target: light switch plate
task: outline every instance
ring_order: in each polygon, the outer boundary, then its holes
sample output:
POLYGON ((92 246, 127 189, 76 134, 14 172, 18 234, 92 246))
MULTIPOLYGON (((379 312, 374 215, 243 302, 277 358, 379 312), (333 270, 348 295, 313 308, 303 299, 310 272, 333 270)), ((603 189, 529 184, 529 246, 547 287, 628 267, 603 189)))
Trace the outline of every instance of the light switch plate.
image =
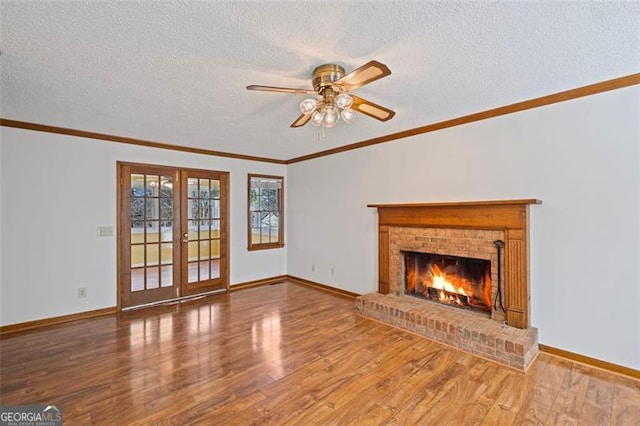
POLYGON ((113 236, 114 234, 114 230, 113 226, 99 226, 98 229, 97 235, 101 237, 113 236))

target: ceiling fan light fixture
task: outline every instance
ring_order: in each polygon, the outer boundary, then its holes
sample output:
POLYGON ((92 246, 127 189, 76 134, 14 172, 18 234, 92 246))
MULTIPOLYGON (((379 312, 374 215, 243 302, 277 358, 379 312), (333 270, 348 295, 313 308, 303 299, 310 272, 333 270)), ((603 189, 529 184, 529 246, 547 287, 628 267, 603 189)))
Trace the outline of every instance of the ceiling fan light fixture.
POLYGON ((353 98, 349 95, 345 93, 342 93, 336 97, 336 105, 341 109, 349 108, 353 103, 353 98))
POLYGON ((323 124, 324 116, 324 112, 322 111, 317 110, 312 114, 311 121, 312 125, 317 126, 319 126, 323 124))
POLYGON ((272 86, 252 85, 246 86, 247 90, 302 94, 309 96, 298 105, 302 114, 289 126, 293 128, 299 128, 310 122, 315 126, 321 127, 319 134, 324 134, 322 127, 332 128, 341 120, 348 124, 355 119, 356 112, 364 114, 374 119, 385 122, 394 117, 395 112, 362 98, 346 93, 392 74, 387 66, 375 60, 372 60, 348 73, 347 74, 342 66, 334 63, 325 64, 318 66, 313 70, 312 77, 313 90, 272 86))
POLYGON ((310 98, 308 98, 301 102, 300 106, 300 110, 304 115, 308 114, 312 112, 316 109, 318 103, 316 99, 310 98))
POLYGON ((352 122, 355 118, 355 112, 350 108, 345 108, 341 110, 340 115, 344 122, 348 124, 352 122))
POLYGON ((325 108, 324 117, 322 121, 323 126, 329 128, 334 127, 337 123, 339 121, 340 115, 337 109, 332 105, 330 105, 325 108))

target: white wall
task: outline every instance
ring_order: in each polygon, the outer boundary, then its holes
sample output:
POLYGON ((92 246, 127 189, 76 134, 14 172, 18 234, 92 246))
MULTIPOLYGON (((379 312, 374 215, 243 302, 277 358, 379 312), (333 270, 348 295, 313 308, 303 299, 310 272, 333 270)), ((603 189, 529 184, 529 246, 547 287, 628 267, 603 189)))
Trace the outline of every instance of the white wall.
MULTIPOLYGON (((639 217, 639 191, 640 89, 636 86, 353 151, 290 165, 288 169, 288 273, 358 293, 377 290, 377 213, 365 206, 369 203, 540 198, 544 204, 531 207, 531 260, 532 322, 539 330, 539 342, 640 370, 639 217)), ((366 125, 367 118, 360 116, 358 125, 366 125)), ((407 114, 424 112, 399 111, 407 114)))
POLYGON ((53 134, 0 127, 1 147, 1 207, 2 252, 0 324, 4 325, 109 307, 116 305, 116 237, 97 237, 97 227, 107 225, 116 226, 116 161, 134 162, 225 171, 230 171, 230 284, 286 274, 286 249, 280 249, 248 252, 246 223, 247 173, 260 173, 286 176, 286 167, 282 165, 232 159, 135 146, 53 134), (87 287, 88 298, 77 299, 77 287, 87 287))

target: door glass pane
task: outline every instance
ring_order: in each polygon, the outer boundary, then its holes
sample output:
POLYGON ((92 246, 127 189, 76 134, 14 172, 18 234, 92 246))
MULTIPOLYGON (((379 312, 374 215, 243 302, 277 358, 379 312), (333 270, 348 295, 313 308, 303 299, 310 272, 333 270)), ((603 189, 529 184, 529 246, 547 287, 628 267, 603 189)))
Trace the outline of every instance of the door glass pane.
POLYGON ((159 261, 159 245, 155 244, 147 244, 146 249, 146 265, 158 265, 159 261))
POLYGON ((211 256, 209 256, 213 259, 216 259, 220 257, 220 240, 215 239, 217 240, 211 240, 210 244, 211 250, 211 256))
MULTIPOLYGON (((173 224, 172 209, 172 205, 166 201, 168 200, 163 198, 164 199, 160 199, 161 211, 160 215, 161 217, 160 222, 161 230, 164 231, 168 230, 171 231, 173 224)), ((169 239, 171 234, 169 233, 169 239)))
POLYGON ((211 218, 219 219, 220 217, 220 200, 212 200, 211 203, 211 218))
POLYGON ((173 228, 171 224, 169 221, 170 225, 166 226, 162 226, 161 231, 161 241, 166 242, 172 242, 173 240, 173 228))
POLYGON ((207 219, 209 218, 211 213, 210 211, 209 200, 207 199, 200 199, 199 202, 199 218, 202 219, 207 219))
POLYGON ((161 286, 164 287, 171 287, 173 284, 173 265, 169 265, 165 266, 161 266, 161 286))
POLYGON ((144 175, 138 174, 133 174, 131 177, 130 217, 132 230, 136 229, 143 232, 144 208, 144 175))
POLYGON ((173 192, 173 177, 171 176, 161 176, 160 187, 161 191, 160 195, 163 196, 171 196, 172 190, 173 192))
POLYGON ((197 198, 198 190, 198 180, 195 178, 188 178, 188 189, 187 196, 190 198, 197 198))
POLYGON ((140 197, 144 196, 144 175, 142 174, 131 174, 131 195, 140 197))
POLYGON ((199 179, 199 186, 200 184, 199 190, 199 194, 200 198, 209 198, 209 179, 199 179))
POLYGON ((151 289, 158 288, 159 286, 159 268, 157 267, 148 267, 150 268, 146 268, 146 287, 147 289, 151 289))
POLYGON ((194 242, 189 242, 188 245, 188 258, 190 261, 193 260, 197 260, 198 258, 198 242, 196 241, 194 242))
POLYGON ((133 227, 133 223, 132 225, 131 230, 131 244, 140 244, 144 243, 144 229, 142 226, 138 227, 133 227))
POLYGON ((149 196, 157 196, 159 192, 159 176, 150 175, 146 175, 146 195, 149 196))
POLYGON ((145 268, 131 268, 131 290, 132 292, 144 290, 145 286, 144 284, 145 274, 144 276, 145 268))
POLYGON ((198 282, 198 262, 189 262, 188 265, 188 283, 198 282))
POLYGON ((210 233, 210 237, 213 238, 220 238, 220 220, 211 220, 210 225, 211 232, 210 233))
POLYGON ((146 224, 146 242, 149 243, 156 243, 159 241, 160 235, 159 225, 159 221, 147 221, 146 224))
POLYGON ((206 280, 210 279, 210 262, 208 261, 200 261, 200 280, 206 280))
POLYGON ((189 220, 193 219, 195 216, 194 206, 194 202, 192 199, 188 199, 187 202, 187 216, 189 220))
POLYGON ((155 220, 159 219, 159 198, 146 198, 145 218, 148 220, 155 220))
POLYGON ((211 180, 210 183, 211 187, 210 188, 210 198, 215 198, 219 199, 220 197, 220 181, 218 180, 211 180))
POLYGON ((209 257, 210 245, 208 240, 206 241, 200 241, 200 259, 208 259, 209 257))
POLYGON ((220 261, 221 260, 217 259, 211 261, 211 277, 212 279, 219 278, 220 276, 220 261))
POLYGON ((144 198, 131 198, 131 229, 138 229, 142 230, 144 223, 144 198))
POLYGON ((173 185, 171 177, 162 177, 161 183, 160 202, 160 218, 162 222, 162 227, 170 226, 173 218, 173 185))
POLYGON ((190 241, 199 239, 198 238, 198 221, 196 220, 189 220, 188 223, 188 238, 190 241))
POLYGON ((132 195, 131 199, 130 212, 130 219, 133 221, 142 221, 144 218, 144 197, 137 197, 132 195))
POLYGON ((163 265, 165 265, 173 263, 173 245, 174 244, 171 243, 167 244, 161 244, 161 261, 163 265))
POLYGON ((131 266, 132 268, 144 266, 145 261, 144 256, 144 245, 132 245, 131 248, 131 266))
POLYGON ((204 221, 200 221, 200 227, 199 238, 202 239, 209 239, 210 237, 210 228, 209 221, 207 220, 202 220, 204 221))

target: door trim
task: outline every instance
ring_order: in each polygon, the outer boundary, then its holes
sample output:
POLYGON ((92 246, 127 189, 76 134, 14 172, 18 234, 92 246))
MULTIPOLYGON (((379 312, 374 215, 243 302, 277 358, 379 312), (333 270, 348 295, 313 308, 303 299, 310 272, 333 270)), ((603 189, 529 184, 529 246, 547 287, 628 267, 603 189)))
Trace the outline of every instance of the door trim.
MULTIPOLYGON (((124 283, 122 279, 123 271, 123 246, 124 218, 122 214, 122 207, 123 197, 122 190, 124 182, 123 170, 124 166, 137 167, 166 167, 174 169, 174 171, 189 171, 209 173, 217 173, 225 177, 226 187, 226 197, 220 201, 225 203, 227 215, 224 225, 224 230, 226 233, 226 238, 222 241, 220 250, 226 254, 226 261, 221 263, 220 270, 223 288, 220 290, 229 291, 230 285, 230 263, 231 259, 230 252, 230 195, 229 172, 223 171, 201 169, 184 167, 122 161, 116 161, 116 222, 117 226, 116 233, 116 288, 117 292, 116 311, 123 311, 122 299, 124 283)), ((199 294, 181 294, 179 298, 196 296, 199 294)))

